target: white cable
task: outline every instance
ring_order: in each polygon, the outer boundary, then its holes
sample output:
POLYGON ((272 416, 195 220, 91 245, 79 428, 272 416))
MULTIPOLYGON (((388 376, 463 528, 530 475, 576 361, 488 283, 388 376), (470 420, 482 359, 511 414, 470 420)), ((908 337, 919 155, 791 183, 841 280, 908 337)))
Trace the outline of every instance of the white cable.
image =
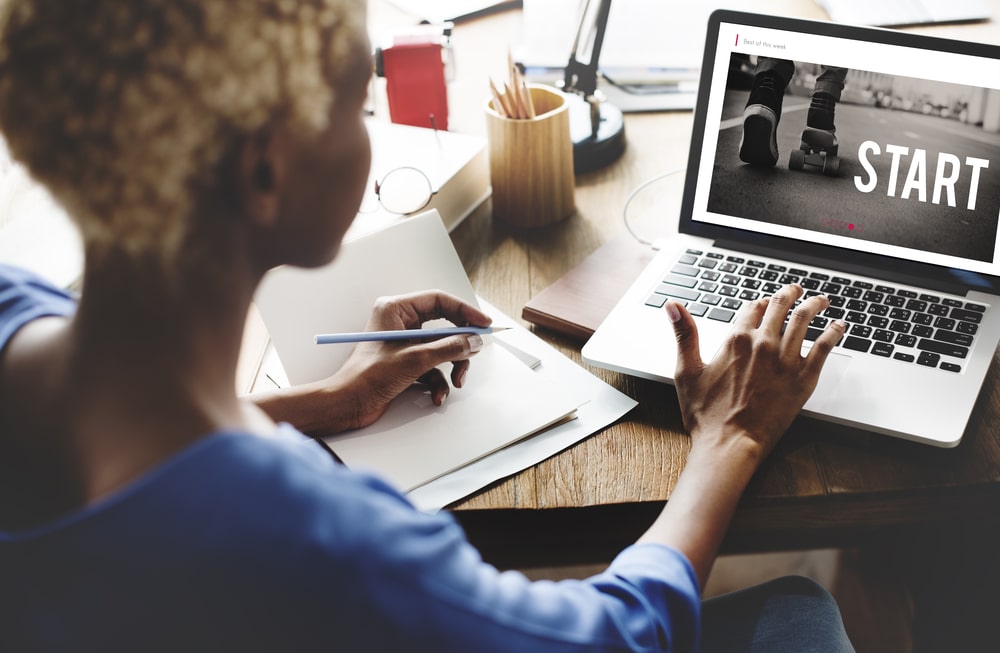
POLYGON ((628 214, 628 209, 631 203, 637 194, 650 185, 656 182, 678 173, 685 172, 684 168, 672 170, 652 178, 642 183, 631 192, 625 201, 622 214, 624 226, 631 235, 640 243, 646 245, 653 245, 653 242, 645 239, 637 234, 633 229, 629 223, 628 214))

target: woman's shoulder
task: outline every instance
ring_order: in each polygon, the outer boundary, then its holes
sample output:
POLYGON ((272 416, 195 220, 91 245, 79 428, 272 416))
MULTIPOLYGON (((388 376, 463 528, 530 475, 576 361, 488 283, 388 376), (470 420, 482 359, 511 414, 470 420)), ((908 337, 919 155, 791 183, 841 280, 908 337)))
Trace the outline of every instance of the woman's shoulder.
POLYGON ((352 472, 334 460, 326 449, 288 425, 279 425, 274 437, 263 437, 233 430, 209 434, 107 497, 84 508, 24 533, 0 535, 0 539, 73 539, 73 533, 82 530, 110 537, 140 528, 145 531, 198 533, 205 525, 225 523, 228 535, 237 540, 252 532, 256 538, 273 539, 275 543, 315 529, 321 523, 323 532, 336 533, 339 545, 347 546, 344 536, 362 537, 373 509, 400 514, 416 512, 402 494, 375 476, 352 472))
POLYGON ((6 306, 13 302, 30 298, 38 300, 68 301, 73 304, 74 298, 70 293, 57 287, 52 283, 36 273, 20 267, 0 262, 0 306, 6 306))
MULTIPOLYGON (((54 614, 68 622, 87 614, 113 612, 131 633, 148 636, 164 613, 177 616, 172 637, 208 633, 250 644, 253 651, 280 634, 294 650, 311 650, 348 620, 337 612, 356 614, 369 586, 364 570, 393 555, 401 543, 383 527, 392 522, 387 513, 417 515, 399 494, 375 478, 350 471, 334 461, 327 452, 292 429, 282 426, 276 439, 235 432, 215 433, 197 442, 106 500, 29 533, 0 534, 0 574, 13 589, 21 588, 28 597, 17 608, 24 614, 54 614), (89 605, 72 605, 71 614, 64 613, 65 605, 48 599, 85 589, 89 605)), ((92 633, 93 624, 83 623, 80 632, 92 633)), ((421 535, 410 528, 411 538, 421 535)))
POLYGON ((65 316, 74 313, 77 300, 69 293, 56 287, 37 275, 24 269, 6 264, 0 263, 0 351, 20 327, 32 320, 45 316, 65 316))

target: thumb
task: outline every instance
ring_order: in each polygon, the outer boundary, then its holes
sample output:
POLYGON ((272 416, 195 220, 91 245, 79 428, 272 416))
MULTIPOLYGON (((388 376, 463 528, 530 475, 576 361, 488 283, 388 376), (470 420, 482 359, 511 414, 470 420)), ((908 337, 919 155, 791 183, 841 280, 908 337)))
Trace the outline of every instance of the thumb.
POLYGON ((673 329, 678 349, 678 353, 675 376, 679 376, 687 372, 694 372, 702 367, 704 363, 701 359, 697 327, 691 315, 682 304, 673 300, 669 300, 664 307, 673 329))

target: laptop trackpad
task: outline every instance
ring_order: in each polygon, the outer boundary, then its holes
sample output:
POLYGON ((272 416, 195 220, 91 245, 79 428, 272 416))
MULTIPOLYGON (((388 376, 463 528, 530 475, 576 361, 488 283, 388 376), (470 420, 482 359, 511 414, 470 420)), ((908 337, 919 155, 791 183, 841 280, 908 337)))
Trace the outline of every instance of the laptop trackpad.
POLYGON ((810 411, 823 412, 826 407, 836 401, 838 394, 837 389, 844 375, 852 360, 851 356, 831 351, 824 364, 816 388, 804 407, 810 411))

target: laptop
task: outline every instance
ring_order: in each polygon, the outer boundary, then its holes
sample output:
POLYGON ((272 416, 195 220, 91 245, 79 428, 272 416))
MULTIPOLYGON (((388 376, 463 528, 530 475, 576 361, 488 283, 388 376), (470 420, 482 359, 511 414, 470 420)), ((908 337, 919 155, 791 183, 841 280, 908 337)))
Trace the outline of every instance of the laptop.
POLYGON ((846 319, 849 329, 829 357, 816 389, 802 411, 807 416, 940 447, 953 447, 960 443, 1000 337, 1000 47, 940 39, 887 30, 718 10, 710 16, 680 216, 663 215, 661 219, 676 222, 678 235, 658 243, 659 251, 585 345, 581 354, 589 364, 671 384, 677 348, 662 304, 670 298, 681 300, 697 318, 703 360, 711 360, 731 329, 733 319, 744 304, 792 282, 830 297, 831 306, 812 323, 805 348, 832 319, 846 319), (745 105, 756 73, 776 57, 790 61, 794 70, 784 95, 776 136, 779 160, 772 166, 741 161, 745 105), (806 132, 812 88, 830 66, 848 69, 835 113, 836 151, 806 132))

